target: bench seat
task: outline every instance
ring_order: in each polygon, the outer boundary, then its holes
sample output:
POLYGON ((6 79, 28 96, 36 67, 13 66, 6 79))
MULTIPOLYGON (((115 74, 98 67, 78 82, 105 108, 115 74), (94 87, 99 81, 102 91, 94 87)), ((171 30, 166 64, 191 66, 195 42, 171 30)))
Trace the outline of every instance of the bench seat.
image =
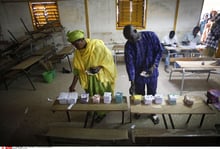
POLYGON ((128 130, 126 129, 112 129, 90 128, 78 128, 70 126, 50 126, 49 130, 48 131, 45 135, 49 140, 48 140, 51 144, 51 141, 55 138, 65 139, 70 140, 78 140, 97 141, 101 141, 99 142, 106 141, 110 141, 114 142, 118 140, 127 140, 129 139, 128 134, 128 130))
POLYGON ((214 129, 157 129, 141 128, 137 128, 132 130, 132 142, 137 144, 164 145, 200 145, 219 145, 220 134, 214 129))

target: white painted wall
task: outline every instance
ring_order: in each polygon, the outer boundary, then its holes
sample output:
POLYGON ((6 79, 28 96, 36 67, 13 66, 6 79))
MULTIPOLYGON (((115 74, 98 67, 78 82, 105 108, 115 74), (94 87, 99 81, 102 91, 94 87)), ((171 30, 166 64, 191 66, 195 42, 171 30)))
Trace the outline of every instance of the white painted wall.
POLYGON ((153 31, 157 33, 160 38, 164 38, 162 37, 169 33, 169 31, 174 29, 175 7, 176 9, 176 0, 150 0, 148 1, 147 14, 147 30, 153 31))
MULTIPOLYGON (((98 38, 102 40, 107 43, 121 43, 126 42, 122 34, 122 30, 116 30, 116 7, 115 0, 88 0, 89 20, 89 25, 91 38, 98 38)), ((0 1, 0 23, 3 30, 3 34, 5 39, 9 39, 8 29, 14 34, 18 37, 24 35, 25 30, 20 20, 22 17, 29 29, 33 30, 30 13, 29 11, 29 7, 27 2, 4 2, 4 3, 0 1)), ((176 0, 148 0, 147 11, 147 26, 145 30, 150 30, 156 32, 160 39, 170 31, 174 26, 174 18, 175 14, 176 0)), ((65 27, 65 31, 78 29, 82 29, 86 32, 86 25, 84 0, 58 0, 58 4, 61 22, 64 27, 65 27)), ((191 32, 193 27, 199 22, 200 15, 202 8, 203 0, 180 0, 180 4, 179 8, 176 31, 179 38, 182 38, 183 34, 187 32, 191 32)))

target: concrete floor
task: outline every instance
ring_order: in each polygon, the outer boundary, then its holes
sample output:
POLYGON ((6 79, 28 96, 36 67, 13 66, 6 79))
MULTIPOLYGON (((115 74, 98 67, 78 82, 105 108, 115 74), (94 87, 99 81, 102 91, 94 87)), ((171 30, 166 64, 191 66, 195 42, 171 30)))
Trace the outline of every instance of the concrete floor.
MULTIPOLYGON (((68 88, 71 83, 73 77, 71 73, 61 73, 62 67, 69 68, 66 58, 60 63, 56 65, 56 79, 51 83, 45 83, 42 78, 43 67, 37 67, 32 70, 31 74, 37 90, 33 91, 31 86, 28 81, 24 76, 18 78, 9 86, 9 90, 5 90, 4 85, 1 83, 0 98, 1 96, 0 113, 0 117, 1 121, 0 126, 0 144, 3 145, 27 146, 32 145, 48 145, 48 143, 40 136, 47 131, 49 125, 58 123, 67 122, 67 118, 65 112, 60 112, 52 113, 50 109, 54 99, 63 91, 68 91, 68 88), (47 99, 49 98, 53 101, 47 99)), ((120 124, 121 120, 121 114, 116 112, 111 112, 99 123, 95 123, 93 128, 130 128, 133 124, 137 127, 158 128, 164 128, 161 115, 158 116, 161 118, 159 125, 154 125, 147 115, 142 115, 140 119, 133 119, 132 123, 128 123, 129 119, 128 114, 130 113, 126 112, 126 123, 123 125, 120 124)), ((205 94, 208 89, 213 88, 220 89, 220 76, 212 74, 208 82, 206 82, 207 75, 197 75, 195 79, 188 78, 185 82, 184 91, 183 95, 199 95, 205 98, 205 94)), ((164 63, 162 60, 159 68, 160 74, 158 84, 158 93, 166 95, 170 93, 174 93, 179 94, 180 90, 180 79, 169 81, 169 74, 164 71, 164 63)), ((118 76, 116 86, 116 91, 123 92, 125 96, 129 96, 128 91, 130 84, 126 72, 124 62, 117 62, 118 76)), ((188 125, 184 125, 188 115, 174 115, 173 118, 176 128, 198 128, 201 115, 194 115, 188 125)), ((216 115, 210 115, 206 116, 203 125, 201 129, 205 129, 214 128, 215 124, 220 123, 220 116, 218 112, 216 115)), ((76 113, 71 113, 72 119, 71 125, 78 127, 83 127, 85 113, 81 112, 76 113)), ((78 83, 77 88, 77 93, 83 93, 83 91, 78 83)), ((170 122, 167 127, 171 128, 170 122)), ((175 76, 176 79, 181 77, 175 76)))

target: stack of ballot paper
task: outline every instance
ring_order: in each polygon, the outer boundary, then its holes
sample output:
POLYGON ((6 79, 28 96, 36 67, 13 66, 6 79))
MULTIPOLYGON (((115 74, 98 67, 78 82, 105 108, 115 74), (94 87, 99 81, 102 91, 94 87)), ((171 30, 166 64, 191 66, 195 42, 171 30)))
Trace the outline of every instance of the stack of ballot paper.
POLYGON ((178 95, 174 94, 168 94, 168 103, 171 105, 176 105, 176 101, 178 97, 178 95))
POLYGON ((78 97, 78 93, 76 92, 61 92, 58 97, 57 100, 59 100, 59 103, 62 104, 75 104, 77 101, 78 97))

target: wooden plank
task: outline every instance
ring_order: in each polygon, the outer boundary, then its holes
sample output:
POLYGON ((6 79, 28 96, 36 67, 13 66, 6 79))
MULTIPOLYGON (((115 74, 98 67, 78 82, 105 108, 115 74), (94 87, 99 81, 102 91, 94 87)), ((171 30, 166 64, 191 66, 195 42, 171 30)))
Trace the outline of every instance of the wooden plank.
POLYGON ((128 130, 126 129, 105 129, 81 128, 77 128, 65 126, 51 126, 46 134, 46 136, 50 137, 54 137, 70 139, 76 139, 95 140, 127 140, 128 138, 128 130))
POLYGON ((15 66, 10 69, 12 70, 23 70, 29 67, 39 61, 44 57, 42 56, 34 56, 32 57, 31 57, 23 61, 15 66))
POLYGON ((33 55, 40 55, 38 56, 42 55, 46 55, 52 52, 53 48, 51 45, 49 45, 47 46, 35 51, 33 55))
POLYGON ((194 103, 192 107, 185 106, 183 102, 184 96, 179 96, 176 101, 176 105, 169 105, 167 101, 167 98, 169 97, 164 97, 162 104, 156 104, 146 105, 142 103, 137 105, 134 105, 132 101, 131 103, 131 113, 148 114, 216 114, 216 112, 209 107, 204 101, 202 97, 196 96, 190 96, 194 101, 194 103))
POLYGON ((133 130, 132 133, 134 137, 191 137, 200 136, 198 137, 207 136, 219 136, 220 138, 220 134, 217 133, 216 130, 212 129, 157 129, 141 128, 137 128, 133 130))
MULTIPOLYGON (((193 68, 184 68, 185 72, 207 72, 207 73, 211 71, 216 71, 216 69, 212 68, 195 68, 197 69, 193 68)), ((173 68, 172 67, 171 72, 183 72, 183 68, 173 68)))
POLYGON ((200 68, 205 68, 203 69, 208 68, 220 68, 220 66, 217 66, 213 64, 217 62, 215 61, 176 61, 177 64, 182 68, 188 68, 186 69, 193 68, 197 69, 200 68))
POLYGON ((178 144, 187 143, 184 145, 195 143, 199 143, 201 146, 201 143, 209 144, 212 139, 210 138, 215 138, 213 143, 218 143, 217 138, 220 138, 220 134, 214 129, 158 129, 140 128, 136 128, 138 129, 133 129, 131 133, 132 141, 133 143, 137 143, 138 140, 144 140, 144 138, 147 138, 151 140, 150 142, 153 144, 159 144, 163 143, 172 145, 174 144, 178 144), (198 142, 199 139, 201 141, 202 138, 205 138, 204 142, 198 142), (166 139, 164 143, 163 140, 163 139, 166 139), (194 142, 193 140, 194 138, 194 142), (207 138, 207 142, 206 140, 207 138))
POLYGON ((170 60, 170 62, 181 61, 198 61, 207 60, 205 58, 199 57, 171 57, 170 60))
POLYGON ((73 46, 71 45, 66 47, 65 47, 61 50, 58 52, 57 53, 58 56, 63 55, 68 55, 72 53, 73 51, 73 46))

